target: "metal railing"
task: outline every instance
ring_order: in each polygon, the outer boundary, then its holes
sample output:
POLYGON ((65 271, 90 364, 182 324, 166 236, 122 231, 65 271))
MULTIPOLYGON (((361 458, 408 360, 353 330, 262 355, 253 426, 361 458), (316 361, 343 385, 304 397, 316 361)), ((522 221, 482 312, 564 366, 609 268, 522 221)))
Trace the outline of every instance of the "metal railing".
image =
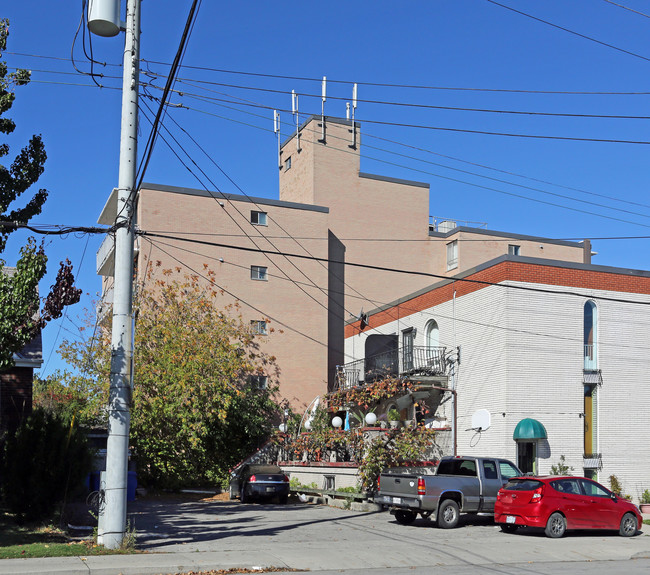
POLYGON ((415 346, 404 348, 400 348, 337 366, 336 389, 344 389, 371 382, 390 376, 419 375, 443 375, 447 372, 448 362, 445 352, 446 347, 436 347, 415 346))
POLYGON ((584 347, 584 370, 593 371, 597 370, 597 360, 596 349, 593 344, 585 344, 584 347))

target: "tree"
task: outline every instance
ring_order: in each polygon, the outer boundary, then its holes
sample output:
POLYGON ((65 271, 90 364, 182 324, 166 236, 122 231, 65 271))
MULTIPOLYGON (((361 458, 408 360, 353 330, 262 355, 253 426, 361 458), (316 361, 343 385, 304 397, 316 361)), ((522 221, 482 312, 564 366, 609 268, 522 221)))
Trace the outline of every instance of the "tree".
MULTIPOLYGON (((228 469, 259 447, 270 435, 284 407, 276 400, 278 371, 274 358, 262 352, 255 334, 240 318, 236 304, 219 308, 221 292, 197 276, 182 277, 179 269, 163 272, 155 282, 149 273, 148 287, 136 294, 134 305, 136 320, 134 347, 134 386, 131 410, 131 443, 138 467, 139 481, 169 487, 206 482, 224 482, 228 469)), ((76 367, 96 376, 96 393, 105 395, 108 388, 108 340, 104 334, 93 344, 63 341, 61 354, 76 367)), ((210 279, 214 273, 205 271, 210 279)))
MULTIPOLYGON (((39 246, 33 238, 29 238, 26 245, 21 249, 18 261, 11 273, 3 273, 4 260, 0 259, 0 371, 13 366, 13 354, 23 348, 49 320, 59 318, 63 307, 79 301, 81 290, 75 289, 70 261, 62 262, 57 281, 45 301, 43 313, 39 314, 38 284, 45 274, 47 261, 42 242, 39 246)), ((39 213, 48 195, 46 190, 40 189, 21 207, 10 209, 10 205, 29 189, 43 173, 46 154, 42 138, 35 135, 16 157, 8 168, 0 163, 0 255, 4 252, 9 235, 39 213)), ((0 133, 8 135, 15 130, 15 122, 2 116, 12 107, 15 98, 14 88, 28 83, 30 78, 29 72, 24 70, 8 73, 6 63, 0 61, 0 133)), ((0 59, 5 50, 9 33, 9 20, 0 19, 0 59)), ((0 145, 0 158, 9 155, 9 145, 4 143, 0 145)))

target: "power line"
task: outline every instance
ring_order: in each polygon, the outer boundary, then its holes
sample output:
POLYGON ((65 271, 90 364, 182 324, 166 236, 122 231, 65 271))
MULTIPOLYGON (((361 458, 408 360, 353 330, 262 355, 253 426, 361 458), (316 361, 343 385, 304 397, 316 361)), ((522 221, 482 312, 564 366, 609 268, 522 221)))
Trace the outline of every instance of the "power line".
POLYGON ((534 16, 506 5, 500 3, 493 0, 486 0, 488 2, 526 17, 563 31, 564 31, 579 37, 634 57, 650 62, 650 58, 646 57, 634 52, 629 51, 585 35, 534 16))
MULTIPOLYGON (((424 109, 450 111, 458 111, 513 115, 521 115, 551 117, 585 118, 594 119, 618 119, 649 120, 650 116, 640 116, 605 114, 561 113, 513 110, 446 106, 405 102, 363 99, 356 99, 361 103, 424 109)), ((284 90, 232 84, 222 83, 211 81, 194 79, 190 80, 179 77, 177 81, 191 85, 191 81, 197 84, 203 84, 238 89, 277 94, 288 96, 288 92, 284 90)), ((320 95, 301 92, 295 92, 300 96, 320 98, 320 95)), ((329 99, 349 102, 349 98, 328 95, 329 99)))
MULTIPOLYGON (((452 282, 467 283, 486 286, 491 286, 557 295, 569 295, 584 298, 585 294, 569 291, 562 291, 499 283, 454 276, 450 277, 440 274, 380 266, 331 259, 286 252, 279 252, 254 248, 219 243, 179 237, 166 234, 159 234, 142 230, 137 230, 136 235, 174 240, 202 245, 256 253, 263 252, 273 255, 309 260, 318 260, 328 263, 373 270, 426 277, 452 282)), ((650 305, 650 301, 638 301, 595 295, 589 295, 592 299, 622 303, 650 305)))
POLYGON ((603 0, 606 2, 613 5, 632 12, 647 18, 650 18, 650 15, 644 13, 633 9, 629 7, 622 5, 612 1, 613 0, 603 0))
MULTIPOLYGON (((650 227, 640 223, 593 212, 546 201, 515 193, 455 178, 420 169, 375 157, 365 155, 365 158, 412 171, 425 174, 457 183, 467 185, 526 200, 585 214, 645 227, 650 227)), ((509 185, 538 191, 542 193, 557 196, 568 198, 573 201, 592 204, 599 205, 608 209, 630 213, 644 217, 649 217, 635 212, 631 212, 612 207, 565 196, 519 184, 512 182, 504 182, 509 185)), ((211 116, 219 117, 226 120, 246 125, 269 132, 270 130, 239 121, 233 119, 197 109, 188 107, 183 105, 178 106, 211 116)), ((433 163, 412 156, 408 156, 387 150, 381 150, 388 153, 427 163, 433 163)), ((445 168, 470 174, 487 179, 496 180, 493 178, 461 170, 448 166, 444 166, 445 168)), ((347 150, 336 150, 343 153, 354 153, 347 150)), ((271 107, 259 106, 269 109, 271 107)), ((367 119, 366 122, 376 123, 368 120, 367 119)))
MULTIPOLYGON (((421 85, 355 81, 351 80, 338 80, 328 76, 327 83, 343 84, 351 86, 356 83, 360 86, 364 86, 432 90, 455 91, 493 92, 510 93, 564 95, 650 95, 650 92, 624 92, 602 91, 559 91, 537 90, 490 88, 479 88, 421 85)), ((242 71, 200 66, 183 65, 182 68, 228 74, 278 79, 315 82, 322 83, 322 77, 307 77, 242 71)), ((165 66, 169 66, 168 63, 152 60, 142 59, 143 62, 165 66)))

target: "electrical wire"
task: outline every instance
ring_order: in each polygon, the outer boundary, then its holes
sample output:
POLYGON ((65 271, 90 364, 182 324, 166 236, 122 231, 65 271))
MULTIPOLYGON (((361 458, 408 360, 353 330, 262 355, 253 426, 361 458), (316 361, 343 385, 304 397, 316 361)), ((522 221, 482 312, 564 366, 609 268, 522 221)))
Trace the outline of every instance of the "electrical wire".
POLYGON ((620 48, 616 46, 585 35, 545 20, 493 0, 485 0, 488 2, 495 5, 516 13, 526 17, 545 24, 554 28, 561 30, 603 46, 607 47, 619 52, 650 62, 650 58, 644 56, 634 52, 620 48))
MULTIPOLYGON (((463 91, 533 94, 568 95, 650 95, 650 92, 643 91, 637 92, 593 91, 559 91, 537 90, 490 88, 477 88, 421 85, 356 81, 350 80, 339 80, 328 77, 328 83, 347 85, 351 87, 355 84, 362 86, 426 90, 463 91)), ((183 65, 182 69, 188 69, 238 75, 278 79, 315 82, 322 83, 322 78, 251 72, 200 66, 183 65)), ((169 63, 145 59, 144 62, 165 66, 169 66, 169 63)))
POLYGON ((650 18, 650 15, 644 13, 631 8, 617 3, 612 1, 613 0, 603 0, 606 2, 613 5, 632 12, 647 18, 650 18))
MULTIPOLYGON (((586 296, 578 292, 555 290, 491 282, 484 280, 477 280, 453 276, 451 277, 434 273, 372 265, 318 257, 286 252, 281 253, 242 246, 236 246, 214 242, 209 242, 201 240, 184 238, 167 234, 159 234, 142 230, 137 230, 136 235, 147 237, 167 239, 207 246, 225 248, 248 252, 264 252, 275 255, 282 255, 293 258, 308 260, 318 260, 329 263, 353 267, 401 274, 435 278, 444 281, 466 283, 487 286, 501 287, 518 290, 557 295, 568 295, 582 298, 586 296)), ((612 302, 645 305, 650 305, 650 300, 646 302, 596 295, 589 295, 592 299, 612 302)))

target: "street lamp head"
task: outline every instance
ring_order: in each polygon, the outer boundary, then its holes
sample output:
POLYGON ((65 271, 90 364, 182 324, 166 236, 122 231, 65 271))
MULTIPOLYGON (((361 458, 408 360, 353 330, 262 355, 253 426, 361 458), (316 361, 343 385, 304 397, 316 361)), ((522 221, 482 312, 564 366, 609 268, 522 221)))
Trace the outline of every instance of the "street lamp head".
POLYGON ((370 426, 374 426, 377 422, 377 417, 375 413, 371 412, 370 411, 367 415, 366 413, 365 419, 366 423, 370 426))

